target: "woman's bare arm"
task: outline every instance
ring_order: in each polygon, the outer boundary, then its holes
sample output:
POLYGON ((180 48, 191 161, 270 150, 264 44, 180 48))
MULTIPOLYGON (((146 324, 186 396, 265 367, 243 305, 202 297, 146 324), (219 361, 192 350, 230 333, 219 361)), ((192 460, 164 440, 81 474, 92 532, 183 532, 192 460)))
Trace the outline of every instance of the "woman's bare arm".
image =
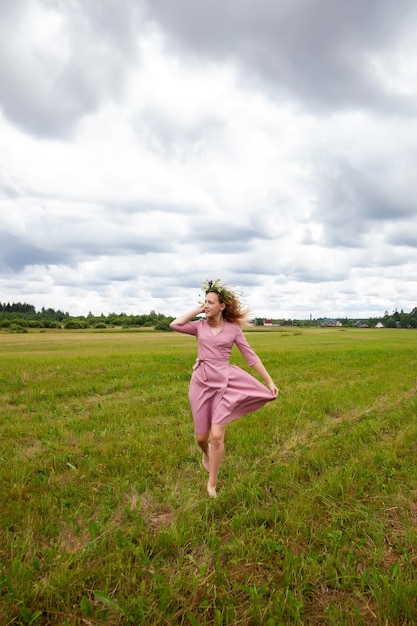
POLYGON ((187 323, 194 319, 197 315, 201 314, 204 310, 204 306, 203 305, 199 305, 199 307, 194 310, 188 312, 179 316, 169 324, 172 325, 182 325, 187 323))
POLYGON ((278 395, 279 391, 268 372, 261 361, 259 361, 253 365, 253 369, 264 379, 267 385, 275 397, 278 395))

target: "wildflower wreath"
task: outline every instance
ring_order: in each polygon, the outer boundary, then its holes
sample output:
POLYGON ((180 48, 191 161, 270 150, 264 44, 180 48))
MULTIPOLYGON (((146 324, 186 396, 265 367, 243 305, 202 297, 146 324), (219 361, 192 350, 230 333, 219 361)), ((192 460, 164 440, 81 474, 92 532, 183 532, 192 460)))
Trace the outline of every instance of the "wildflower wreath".
POLYGON ((223 299, 225 303, 231 303, 235 298, 234 294, 225 286, 221 284, 220 277, 215 280, 211 280, 205 279, 202 285, 202 289, 206 294, 210 292, 214 292, 220 295, 223 299))
POLYGON ((244 325, 247 323, 249 316, 249 310, 242 305, 241 299, 239 294, 222 284, 220 278, 215 279, 217 280, 204 280, 202 284, 202 290, 206 295, 210 292, 214 292, 218 294, 226 305, 223 315, 226 320, 227 321, 244 325))

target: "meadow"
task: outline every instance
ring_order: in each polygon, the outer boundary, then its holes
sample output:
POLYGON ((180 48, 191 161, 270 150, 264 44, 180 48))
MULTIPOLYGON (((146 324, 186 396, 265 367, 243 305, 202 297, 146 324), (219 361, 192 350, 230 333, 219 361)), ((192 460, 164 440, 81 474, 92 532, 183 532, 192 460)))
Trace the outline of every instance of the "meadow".
MULTIPOLYGON (((217 500, 206 497, 206 476, 194 439, 187 394, 191 369, 196 356, 196 339, 173 333, 148 331, 34 331, 24 334, 0 333, 0 624, 72 625, 163 625, 404 625, 417 623, 417 334, 416 330, 255 328, 246 335, 281 389, 277 401, 229 425, 226 436, 226 454, 220 475, 217 500)), ((247 368, 239 353, 234 352, 231 361, 247 368)))

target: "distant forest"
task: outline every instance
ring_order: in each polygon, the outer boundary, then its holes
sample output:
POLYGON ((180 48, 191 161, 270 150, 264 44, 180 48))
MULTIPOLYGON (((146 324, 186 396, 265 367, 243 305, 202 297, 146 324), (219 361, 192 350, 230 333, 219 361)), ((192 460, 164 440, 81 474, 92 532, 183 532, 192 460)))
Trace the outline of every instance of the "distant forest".
MULTIPOLYGON (((91 313, 85 316, 72 316, 67 312, 50 308, 37 311, 33 305, 25 303, 0 303, 0 329, 4 329, 10 332, 26 332, 30 329, 58 329, 62 328, 69 329, 103 329, 120 327, 130 329, 147 327, 156 330, 169 330, 169 323, 175 318, 153 311, 148 314, 138 315, 128 315, 124 313, 111 313, 107 315, 102 314, 98 316, 91 313)), ((338 322, 347 327, 374 327, 379 323, 388 328, 417 328, 417 306, 410 313, 396 310, 392 313, 385 312, 383 316, 364 319, 337 318, 338 322)), ((305 320, 289 319, 272 319, 273 324, 281 326, 318 326, 323 325, 323 318, 305 320)), ((253 323, 258 326, 262 326, 265 318, 254 318, 253 323)))
POLYGON ((86 316, 72 316, 67 312, 50 308, 37 311, 33 305, 25 303, 0 304, 0 327, 13 332, 26 332, 31 328, 56 329, 84 329, 93 328, 102 329, 116 327, 128 328, 141 327, 148 327, 157 330, 169 330, 169 324, 174 318, 152 311, 148 314, 140 315, 127 315, 123 313, 113 313, 97 316, 90 313, 86 316))

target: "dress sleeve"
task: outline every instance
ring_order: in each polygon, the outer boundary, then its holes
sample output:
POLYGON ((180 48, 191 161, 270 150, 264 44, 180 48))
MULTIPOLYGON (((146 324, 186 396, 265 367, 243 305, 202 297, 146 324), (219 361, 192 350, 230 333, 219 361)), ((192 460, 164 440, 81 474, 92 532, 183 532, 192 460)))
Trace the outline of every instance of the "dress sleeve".
POLYGON ((195 322, 190 322, 183 324, 171 324, 171 328, 175 331, 186 334, 197 336, 198 334, 198 321, 193 321, 195 322))
POLYGON ((238 328, 235 340, 235 342, 239 350, 245 359, 248 365, 253 366, 261 360, 251 347, 245 337, 241 329, 238 328))

